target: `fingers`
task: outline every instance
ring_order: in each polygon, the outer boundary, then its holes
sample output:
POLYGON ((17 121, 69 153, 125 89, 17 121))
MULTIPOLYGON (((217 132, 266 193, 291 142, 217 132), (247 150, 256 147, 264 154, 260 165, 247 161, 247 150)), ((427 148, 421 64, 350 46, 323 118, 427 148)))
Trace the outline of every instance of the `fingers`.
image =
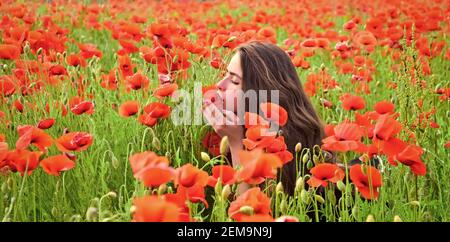
POLYGON ((226 125, 240 125, 240 120, 238 116, 233 112, 228 110, 222 110, 223 114, 224 114, 225 118, 226 125))
POLYGON ((210 124, 213 126, 224 125, 225 123, 225 118, 222 111, 217 108, 217 106, 209 104, 209 105, 204 106, 203 110, 203 114, 204 116, 208 122, 210 124))

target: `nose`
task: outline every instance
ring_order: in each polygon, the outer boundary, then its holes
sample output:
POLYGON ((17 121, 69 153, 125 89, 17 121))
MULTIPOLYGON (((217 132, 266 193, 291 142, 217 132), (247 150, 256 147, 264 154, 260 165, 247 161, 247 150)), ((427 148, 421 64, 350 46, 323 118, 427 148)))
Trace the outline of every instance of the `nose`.
POLYGON ((219 81, 216 85, 217 89, 221 91, 225 91, 226 89, 226 80, 224 77, 223 79, 219 81))

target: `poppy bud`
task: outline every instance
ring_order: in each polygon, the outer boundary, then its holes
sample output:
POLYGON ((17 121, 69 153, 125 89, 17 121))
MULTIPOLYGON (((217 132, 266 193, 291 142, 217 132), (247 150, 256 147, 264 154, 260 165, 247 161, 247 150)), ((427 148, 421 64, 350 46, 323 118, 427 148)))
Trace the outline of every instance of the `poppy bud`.
POLYGON ((23 51, 26 55, 27 54, 30 52, 30 43, 27 41, 25 41, 25 44, 23 48, 23 51))
POLYGON ((310 170, 314 167, 314 163, 313 162, 309 160, 307 163, 307 169, 310 170))
POLYGON ((314 195, 314 196, 316 200, 317 201, 322 204, 325 202, 324 198, 319 195, 314 195))
POLYGON ((56 54, 57 60, 61 60, 63 57, 61 53, 57 52, 56 54))
POLYGON ((228 149, 229 143, 228 138, 229 137, 225 136, 221 139, 220 146, 220 154, 225 155, 226 155, 228 149))
POLYGON ((344 191, 346 187, 344 183, 343 182, 339 180, 336 184, 338 189, 342 192, 344 191))
POLYGON ((235 36, 230 36, 227 41, 227 42, 231 42, 235 40, 237 37, 235 36))
POLYGON ((80 222, 82 219, 81 215, 77 214, 72 216, 71 216, 69 220, 71 222, 80 222))
POLYGON ((201 152, 201 159, 206 162, 208 162, 206 163, 210 162, 210 157, 207 153, 203 152, 201 152))
POLYGON ((174 193, 173 192, 173 189, 170 185, 167 189, 167 193, 170 194, 174 193))
POLYGON ((51 211, 52 216, 57 217, 58 217, 58 209, 55 207, 53 207, 51 211))
POLYGON ((223 200, 226 200, 231 193, 231 188, 229 184, 225 185, 222 191, 222 192, 221 196, 223 200))
POLYGON ((155 149, 160 150, 161 146, 160 148, 160 143, 159 139, 155 136, 154 136, 152 141, 152 145, 155 149))
POLYGON ((358 213, 358 206, 355 205, 352 209, 352 215, 355 217, 357 217, 358 213))
POLYGON ((303 188, 300 194, 300 197, 304 204, 305 203, 306 205, 310 203, 310 200, 308 192, 304 189, 303 188))
POLYGON ((279 193, 283 193, 284 191, 284 189, 282 183, 283 182, 279 182, 276 187, 276 193, 278 194, 279 193))
POLYGON ((111 197, 112 198, 116 198, 117 196, 118 195, 114 192, 113 191, 109 192, 105 195, 111 197))
POLYGON ((86 220, 90 222, 96 221, 94 220, 97 218, 98 214, 98 209, 94 207, 89 207, 86 213, 86 220))
POLYGON ((239 212, 246 215, 253 215, 254 211, 253 207, 249 206, 242 206, 241 208, 240 206, 239 212))
POLYGON ((302 162, 305 163, 309 160, 309 151, 305 153, 302 158, 302 162))
POLYGON ((304 184, 303 177, 299 177, 296 182, 295 191, 299 191, 303 189, 304 188, 304 184))
POLYGON ((282 200, 280 204, 280 210, 282 214, 286 214, 288 209, 288 208, 286 200, 282 200))
POLYGON ((408 204, 412 204, 410 205, 418 207, 420 206, 420 202, 418 201, 412 201, 408 204))
POLYGON ((220 176, 217 180, 215 187, 215 193, 217 194, 221 194, 222 192, 222 180, 220 176))
POLYGON ((313 157, 313 161, 315 165, 319 164, 320 160, 319 162, 319 156, 318 156, 314 154, 313 157))
POLYGON ((113 167, 113 168, 117 169, 119 167, 119 163, 118 159, 114 156, 113 155, 111 163, 113 167))
POLYGON ((167 190, 167 185, 165 184, 161 184, 158 188, 158 195, 160 195, 164 194, 167 190))
POLYGON ((403 222, 401 218, 397 215, 395 215, 394 218, 394 220, 392 221, 397 222, 403 222))
POLYGON ((369 214, 366 220, 366 222, 375 222, 375 220, 373 216, 374 215, 369 214))
POLYGON ((295 148, 295 152, 298 153, 300 152, 302 148, 302 144, 300 142, 296 144, 295 148))
POLYGON ((8 65, 7 64, 3 64, 2 67, 5 72, 8 68, 8 65))
POLYGON ((2 193, 6 193, 8 190, 8 186, 6 182, 4 183, 2 183, 1 189, 2 193))
POLYGON ((41 46, 37 51, 37 56, 41 55, 43 51, 43 49, 41 46))
POLYGON ((130 208, 130 214, 133 214, 136 210, 136 206, 132 205, 130 208))

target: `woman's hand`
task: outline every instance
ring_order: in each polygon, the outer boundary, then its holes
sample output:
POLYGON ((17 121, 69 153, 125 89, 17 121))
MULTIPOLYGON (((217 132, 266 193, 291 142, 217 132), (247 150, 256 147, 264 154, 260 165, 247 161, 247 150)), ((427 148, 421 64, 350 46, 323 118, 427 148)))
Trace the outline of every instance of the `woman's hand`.
MULTIPOLYGON (((216 133, 222 137, 227 136, 229 141, 229 145, 232 158, 232 164, 235 168, 240 165, 239 152, 244 149, 242 143, 243 135, 243 125, 239 122, 239 118, 236 114, 231 111, 227 110, 220 110, 215 104, 210 102, 209 100, 205 100, 203 107, 203 113, 208 122, 211 124, 216 133)), ((249 184, 243 182, 239 184, 239 185, 236 191, 236 195, 240 195, 250 188, 249 184)))
POLYGON ((243 138, 243 127, 241 124, 240 120, 237 115, 233 112, 225 109, 221 110, 213 103, 209 100, 205 100, 203 104, 203 114, 209 123, 213 128, 218 135, 222 137, 227 136, 230 143, 241 143, 243 138))

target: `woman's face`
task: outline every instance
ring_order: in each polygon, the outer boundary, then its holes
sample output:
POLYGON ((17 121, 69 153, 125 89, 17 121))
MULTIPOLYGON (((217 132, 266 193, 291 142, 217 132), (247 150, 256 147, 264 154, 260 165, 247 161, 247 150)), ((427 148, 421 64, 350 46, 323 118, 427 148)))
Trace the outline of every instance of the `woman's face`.
POLYGON ((218 94, 223 103, 223 108, 230 111, 237 112, 238 103, 238 95, 242 92, 243 72, 241 65, 241 62, 239 53, 236 53, 232 58, 227 68, 224 78, 217 83, 218 94))

